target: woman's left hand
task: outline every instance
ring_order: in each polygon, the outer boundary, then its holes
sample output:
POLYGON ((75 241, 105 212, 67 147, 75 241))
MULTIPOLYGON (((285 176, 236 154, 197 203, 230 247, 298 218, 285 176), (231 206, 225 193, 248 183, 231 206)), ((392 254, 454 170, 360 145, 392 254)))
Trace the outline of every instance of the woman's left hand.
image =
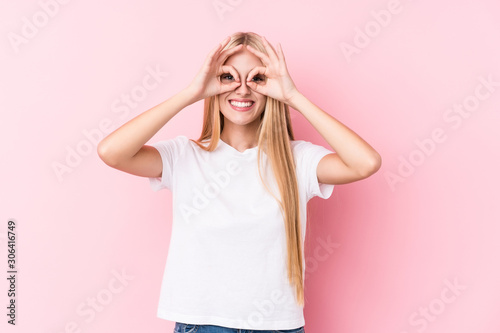
POLYGON ((255 49, 249 45, 246 45, 247 49, 261 59, 261 60, 265 67, 256 67, 251 70, 248 75, 246 84, 253 90, 261 94, 268 96, 285 103, 288 104, 295 95, 299 93, 289 74, 287 69, 283 52, 279 43, 278 46, 278 52, 276 53, 267 40, 262 35, 261 37, 265 48, 269 55, 267 55, 255 49), (260 83, 251 80, 258 74, 265 76, 264 81, 260 83))

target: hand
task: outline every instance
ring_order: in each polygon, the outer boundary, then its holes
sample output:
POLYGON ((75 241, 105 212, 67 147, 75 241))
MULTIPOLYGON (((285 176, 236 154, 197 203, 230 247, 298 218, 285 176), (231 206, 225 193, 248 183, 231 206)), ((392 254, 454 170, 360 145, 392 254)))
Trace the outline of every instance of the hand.
POLYGON ((215 48, 209 53, 202 67, 187 89, 193 94, 195 99, 197 100, 216 95, 236 89, 241 83, 237 72, 234 67, 225 65, 223 65, 227 58, 242 48, 242 44, 227 50, 221 51, 227 44, 230 40, 229 35, 215 48), (218 78, 224 73, 229 73, 234 77, 235 81, 228 84, 223 84, 218 78))
POLYGON ((287 69, 283 52, 280 44, 278 44, 278 53, 274 50, 265 38, 261 36, 265 48, 268 52, 269 56, 247 45, 248 50, 260 58, 265 67, 256 67, 250 71, 247 77, 247 85, 253 90, 257 92, 268 96, 288 104, 294 96, 299 93, 290 76, 287 69), (250 81, 257 74, 265 75, 266 79, 265 82, 259 83, 250 81))

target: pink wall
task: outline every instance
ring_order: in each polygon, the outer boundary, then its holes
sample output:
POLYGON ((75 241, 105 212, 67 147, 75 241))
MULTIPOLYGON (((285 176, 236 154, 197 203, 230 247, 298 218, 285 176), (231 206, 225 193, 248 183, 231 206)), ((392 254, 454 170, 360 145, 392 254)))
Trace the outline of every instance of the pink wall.
MULTIPOLYGON (((1 3, 0 156, 0 244, 3 269, 0 287, 2 310, 1 330, 11 332, 171 332, 174 323, 155 317, 169 241, 171 198, 170 191, 152 192, 147 179, 123 173, 106 166, 97 156, 96 143, 102 135, 166 99, 189 83, 212 48, 226 36, 236 31, 253 31, 266 36, 274 45, 281 42, 291 75, 297 86, 308 98, 362 136, 382 154, 383 166, 374 176, 356 183, 337 186, 330 200, 312 199, 309 209, 314 209, 307 234, 306 332, 311 333, 347 332, 366 333, 495 333, 500 331, 499 205, 500 117, 500 4, 497 0, 449 1, 283 1, 208 0, 204 1, 108 1, 28 0, 1 3), (7 288, 7 220, 16 220, 17 328, 6 323, 7 288), (154 72, 158 73, 146 88, 142 81, 154 72), (331 252, 314 251, 329 241, 331 252), (136 99, 127 105, 127 95, 136 99), (95 310, 89 303, 97 298, 95 310), (215 10, 218 3, 225 11, 215 10)), ((202 101, 177 114, 149 143, 183 134, 195 139, 201 130, 202 101)), ((292 111, 296 137, 329 147, 299 113, 292 111)))

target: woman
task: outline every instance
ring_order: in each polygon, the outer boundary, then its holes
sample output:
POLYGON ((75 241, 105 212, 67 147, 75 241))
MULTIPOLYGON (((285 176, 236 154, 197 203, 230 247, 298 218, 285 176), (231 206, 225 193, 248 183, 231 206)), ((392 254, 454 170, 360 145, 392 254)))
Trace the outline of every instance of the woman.
POLYGON ((228 37, 209 53, 202 67, 190 84, 177 94, 131 120, 110 134, 99 143, 98 154, 107 165, 125 172, 149 178, 152 190, 167 188, 173 192, 173 220, 171 240, 163 280, 158 310, 158 317, 176 322, 175 332, 226 332, 304 332, 304 271, 303 243, 306 227, 307 201, 316 195, 325 199, 331 196, 334 185, 353 182, 370 176, 380 168, 382 158, 371 146, 351 130, 308 100, 295 86, 288 72, 281 45, 275 50, 265 38, 250 32, 239 32, 228 37), (205 103, 204 122, 199 140, 191 140, 182 135, 150 145, 145 145, 174 115, 187 106, 203 98, 205 103), (289 106, 301 113, 323 137, 335 152, 303 140, 294 140, 289 114, 289 106))

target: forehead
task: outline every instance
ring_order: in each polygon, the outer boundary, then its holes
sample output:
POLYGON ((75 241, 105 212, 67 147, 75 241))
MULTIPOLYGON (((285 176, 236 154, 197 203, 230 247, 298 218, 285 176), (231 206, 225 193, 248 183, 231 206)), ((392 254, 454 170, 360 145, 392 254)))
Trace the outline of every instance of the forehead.
POLYGON ((226 60, 225 65, 230 65, 234 67, 238 72, 248 72, 255 67, 259 66, 263 66, 263 64, 260 59, 260 58, 253 54, 245 48, 232 55, 226 60))

